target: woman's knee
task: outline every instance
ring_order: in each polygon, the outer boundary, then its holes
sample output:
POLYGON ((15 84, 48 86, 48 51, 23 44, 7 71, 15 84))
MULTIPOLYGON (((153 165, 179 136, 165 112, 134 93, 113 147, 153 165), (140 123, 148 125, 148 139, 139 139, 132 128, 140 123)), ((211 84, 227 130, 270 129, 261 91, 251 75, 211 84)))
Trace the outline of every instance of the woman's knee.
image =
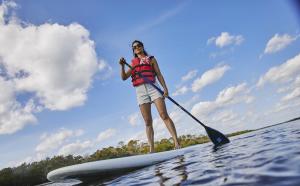
POLYGON ((150 127, 151 125, 152 127, 152 119, 150 118, 144 118, 144 119, 146 126, 150 127))
POLYGON ((166 112, 162 112, 161 111, 160 116, 162 120, 167 120, 169 117, 167 113, 166 112))

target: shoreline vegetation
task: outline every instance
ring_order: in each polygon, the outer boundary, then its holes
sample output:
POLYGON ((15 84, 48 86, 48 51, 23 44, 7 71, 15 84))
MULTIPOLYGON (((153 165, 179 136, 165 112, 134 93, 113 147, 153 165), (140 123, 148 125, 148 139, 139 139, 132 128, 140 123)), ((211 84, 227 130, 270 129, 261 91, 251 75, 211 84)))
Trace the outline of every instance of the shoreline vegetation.
MULTIPOLYGON (((79 155, 80 156, 75 156, 71 155, 65 156, 59 155, 51 158, 47 157, 47 158, 38 162, 24 163, 16 167, 10 167, 0 170, 0 185, 3 186, 35 185, 44 183, 48 181, 46 177, 48 172, 52 171, 52 170, 66 166, 94 161, 123 157, 144 154, 148 153, 149 147, 147 143, 141 142, 137 140, 131 140, 126 144, 123 142, 119 142, 117 147, 112 147, 112 146, 98 150, 92 154, 84 157, 79 155)), ((208 137, 203 135, 183 135, 179 137, 182 148, 194 145, 206 143, 210 141, 208 137)), ((173 144, 172 137, 168 139, 163 139, 155 142, 155 148, 156 152, 168 151, 173 149, 173 144)), ((300 117, 298 117, 293 119, 265 127, 257 129, 251 130, 245 130, 236 132, 226 135, 228 137, 236 136, 250 132, 255 131, 274 126, 286 123, 293 121, 300 120, 300 117)))

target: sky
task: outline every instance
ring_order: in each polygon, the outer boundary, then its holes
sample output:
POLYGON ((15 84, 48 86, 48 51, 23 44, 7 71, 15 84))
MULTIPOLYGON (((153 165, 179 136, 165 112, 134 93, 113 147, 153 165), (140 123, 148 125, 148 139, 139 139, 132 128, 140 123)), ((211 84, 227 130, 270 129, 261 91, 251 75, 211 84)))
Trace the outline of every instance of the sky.
MULTIPOLYGON (((208 1, 186 0, 145 1, 65 0, 17 0, 15 1, 2 1, 0 5, 0 162, 0 168, 17 166, 24 162, 28 163, 59 155, 79 155, 86 156, 93 153, 98 149, 118 145, 120 141, 138 140, 146 142, 145 126, 137 104, 135 92, 130 80, 122 81, 120 77, 120 66, 117 61, 123 56, 129 63, 133 57, 131 42, 137 39, 142 41, 147 52, 156 58, 169 90, 169 95, 205 124, 226 134, 242 130, 255 129, 291 119, 300 116, 300 10, 297 1, 277 1, 265 0, 243 1, 208 1)), ((205 129, 166 99, 168 112, 175 124, 178 135, 205 135, 205 129)), ((155 141, 170 136, 154 105, 152 109, 155 141)))

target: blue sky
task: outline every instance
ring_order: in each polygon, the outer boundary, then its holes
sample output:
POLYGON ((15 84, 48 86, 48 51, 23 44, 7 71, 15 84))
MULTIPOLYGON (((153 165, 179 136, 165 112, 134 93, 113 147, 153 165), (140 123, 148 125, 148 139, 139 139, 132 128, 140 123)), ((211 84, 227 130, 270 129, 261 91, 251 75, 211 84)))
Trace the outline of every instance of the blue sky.
MULTIPOLYGON (((0 146, 0 168, 17 165, 23 162, 37 161, 48 156, 73 154, 88 155, 98 149, 112 145, 116 146, 120 141, 126 142, 131 139, 146 141, 144 124, 136 102, 135 91, 130 81, 121 81, 118 59, 123 56, 129 63, 132 57, 131 42, 136 39, 143 41, 147 51, 156 57, 167 84, 171 96, 207 125, 226 133, 262 127, 296 117, 300 116, 300 52, 299 13, 294 1, 193 1, 98 1, 94 0, 86 1, 49 0, 41 1, 21 0, 23 1, 2 1, 0 8, 0 146)), ((206 134, 202 127, 167 100, 168 111, 175 123, 179 135, 190 134, 206 134)), ((170 137, 155 108, 152 108, 156 140, 170 137)))

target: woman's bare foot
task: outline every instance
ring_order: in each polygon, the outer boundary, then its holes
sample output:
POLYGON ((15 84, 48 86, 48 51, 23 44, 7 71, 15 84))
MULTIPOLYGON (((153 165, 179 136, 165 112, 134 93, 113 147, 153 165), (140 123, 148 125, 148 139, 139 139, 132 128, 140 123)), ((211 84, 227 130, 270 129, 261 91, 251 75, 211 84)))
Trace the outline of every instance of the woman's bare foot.
POLYGON ((174 150, 179 149, 181 149, 181 146, 178 144, 176 144, 174 148, 174 150))

